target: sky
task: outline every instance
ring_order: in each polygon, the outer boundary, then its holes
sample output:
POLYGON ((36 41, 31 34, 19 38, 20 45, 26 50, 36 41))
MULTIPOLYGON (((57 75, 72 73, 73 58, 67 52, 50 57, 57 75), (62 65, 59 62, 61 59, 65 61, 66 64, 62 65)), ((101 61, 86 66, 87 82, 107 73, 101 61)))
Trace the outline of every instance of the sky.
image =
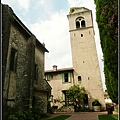
POLYGON ((45 53, 45 70, 49 70, 53 69, 52 65, 57 65, 58 69, 72 67, 71 44, 70 46, 69 24, 67 17, 67 16, 71 7, 85 7, 91 10, 92 10, 93 17, 93 21, 95 34, 95 38, 96 46, 98 57, 101 75, 101 77, 103 85, 103 90, 107 89, 106 88, 105 83, 105 79, 103 71, 103 65, 102 56, 103 56, 100 44, 99 32, 98 27, 96 21, 96 14, 94 0, 1 0, 1 3, 6 4, 7 4, 12 8, 14 12, 25 25, 36 37, 41 43, 45 43, 45 46, 49 52, 50 53, 45 53))

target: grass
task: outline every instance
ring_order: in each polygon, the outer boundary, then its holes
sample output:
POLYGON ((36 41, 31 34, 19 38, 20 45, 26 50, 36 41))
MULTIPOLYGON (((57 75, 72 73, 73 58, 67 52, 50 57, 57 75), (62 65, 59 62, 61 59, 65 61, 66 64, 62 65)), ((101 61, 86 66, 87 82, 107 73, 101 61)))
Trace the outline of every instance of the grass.
POLYGON ((116 109, 115 112, 118 112, 118 109, 116 109))
POLYGON ((118 120, 118 114, 108 114, 106 115, 98 115, 99 120, 118 120))

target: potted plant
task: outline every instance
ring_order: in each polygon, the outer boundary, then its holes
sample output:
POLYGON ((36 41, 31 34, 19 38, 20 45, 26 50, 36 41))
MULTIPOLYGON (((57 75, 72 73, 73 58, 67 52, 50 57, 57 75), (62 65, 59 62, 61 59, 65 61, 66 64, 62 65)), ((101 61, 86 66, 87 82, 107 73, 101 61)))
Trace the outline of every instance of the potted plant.
POLYGON ((92 105, 94 109, 94 111, 100 111, 101 104, 100 103, 96 98, 92 103, 92 105))

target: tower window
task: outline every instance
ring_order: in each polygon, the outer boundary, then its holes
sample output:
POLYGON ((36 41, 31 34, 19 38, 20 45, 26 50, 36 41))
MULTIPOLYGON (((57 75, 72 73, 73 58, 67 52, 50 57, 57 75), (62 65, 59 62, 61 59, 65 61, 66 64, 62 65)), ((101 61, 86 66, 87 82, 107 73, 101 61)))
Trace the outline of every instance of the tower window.
POLYGON ((81 81, 81 76, 78 76, 78 81, 81 81))
POLYGON ((86 26, 85 22, 84 17, 80 16, 82 17, 78 17, 76 20, 76 28, 82 28, 86 27, 86 26))
POLYGON ((83 34, 81 34, 81 37, 83 37, 83 34))
POLYGON ((85 21, 83 19, 81 22, 81 27, 85 27, 85 21))
POLYGON ((79 21, 76 21, 76 28, 80 28, 80 24, 79 21))

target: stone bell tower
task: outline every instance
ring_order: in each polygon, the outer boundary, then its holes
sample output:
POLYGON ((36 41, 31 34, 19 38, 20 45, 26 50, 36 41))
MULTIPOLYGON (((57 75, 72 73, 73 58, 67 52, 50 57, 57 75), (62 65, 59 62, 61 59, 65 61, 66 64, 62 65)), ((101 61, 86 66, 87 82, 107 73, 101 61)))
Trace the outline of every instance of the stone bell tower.
POLYGON ((103 109, 105 109, 105 105, 104 96, 101 78, 100 71, 97 54, 94 36, 94 31, 92 17, 92 11, 86 8, 82 7, 73 7, 75 8, 71 8, 71 12, 67 15, 69 22, 69 27, 71 46, 72 56, 72 60, 74 71, 74 78, 75 84, 79 84, 80 86, 84 86, 87 91, 88 95, 88 102, 89 108, 92 108, 92 102, 94 99, 98 99, 101 103, 103 107, 103 109))

